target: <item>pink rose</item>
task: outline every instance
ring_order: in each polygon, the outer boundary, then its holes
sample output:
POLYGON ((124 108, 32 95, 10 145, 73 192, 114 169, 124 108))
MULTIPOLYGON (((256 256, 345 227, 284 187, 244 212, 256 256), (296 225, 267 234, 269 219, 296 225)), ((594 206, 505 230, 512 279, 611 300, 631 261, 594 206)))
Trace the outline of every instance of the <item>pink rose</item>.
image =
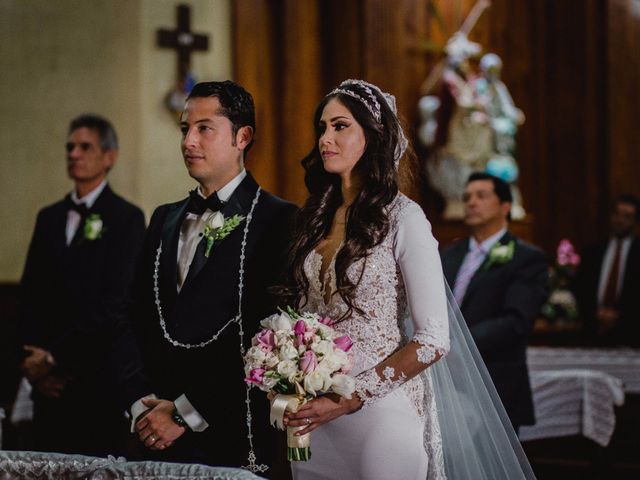
POLYGON ((252 369, 249 374, 249 375, 245 380, 246 383, 251 384, 262 385, 263 381, 264 373, 265 375, 266 370, 262 368, 258 368, 256 369, 252 369))
POLYGON ((348 335, 345 335, 334 339, 334 343, 336 347, 345 352, 348 352, 351 348, 353 344, 351 340, 348 335))
POLYGON ((317 358, 314 352, 309 350, 304 353, 299 362, 299 365, 303 373, 307 374, 312 372, 316 369, 317 365, 317 358))
POLYGON ((304 321, 302 320, 298 320, 294 325, 294 332, 296 336, 303 335, 306 331, 306 325, 304 321))
POLYGON ((327 317, 321 317, 319 321, 319 323, 323 324, 327 326, 332 326, 334 322, 333 321, 331 318, 327 317))
POLYGON ((267 351, 271 351, 275 347, 274 336, 274 332, 268 329, 264 329, 257 334, 257 345, 261 347, 262 350, 267 351))
POLYGON ((560 241, 557 250, 557 263, 561 266, 578 266, 580 262, 580 257, 576 254, 573 246, 569 240, 565 239, 560 241))

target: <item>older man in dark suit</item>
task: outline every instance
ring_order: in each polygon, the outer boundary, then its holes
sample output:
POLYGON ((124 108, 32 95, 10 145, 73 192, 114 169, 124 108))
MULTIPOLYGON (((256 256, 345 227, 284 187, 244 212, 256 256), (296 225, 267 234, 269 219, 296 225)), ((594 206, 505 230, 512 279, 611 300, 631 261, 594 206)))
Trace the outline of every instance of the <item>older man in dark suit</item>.
POLYGON ((274 310, 275 300, 269 293, 269 287, 278 281, 288 242, 289 222, 297 207, 262 190, 244 166, 245 154, 253 143, 255 124, 254 104, 250 94, 232 81, 202 83, 195 86, 188 99, 181 120, 183 158, 188 172, 199 184, 184 200, 158 207, 152 217, 143 249, 137 283, 137 307, 134 319, 146 366, 153 384, 154 398, 136 401, 131 408, 140 440, 154 452, 150 457, 164 460, 244 467, 263 473, 273 460, 275 431, 268 425, 268 402, 262 392, 248 392, 244 380, 242 349, 250 345, 251 335, 257 331, 259 320, 274 310))
POLYGON ((513 236, 508 230, 508 222, 512 199, 509 186, 500 179, 484 173, 475 173, 470 176, 464 194, 465 222, 471 233, 470 237, 455 243, 444 250, 442 254, 443 267, 446 279, 453 288, 453 292, 512 423, 517 431, 519 426, 533 424, 535 420, 526 360, 527 339, 537 315, 548 294, 547 262, 543 253, 538 249, 513 236))
POLYGON ((636 197, 629 195, 622 195, 615 200, 611 216, 611 237, 606 241, 587 246, 582 253, 582 260, 576 276, 576 291, 580 314, 585 324, 585 328, 589 341, 597 345, 608 346, 620 345, 636 347, 640 346, 640 240, 635 233, 640 215, 640 203, 636 197))
MULTIPOLYGON (((144 217, 142 211, 113 192, 107 182, 107 174, 117 160, 118 146, 115 130, 106 119, 93 115, 84 115, 71 121, 66 146, 68 175, 74 181, 75 189, 62 200, 40 211, 29 250, 21 285, 23 310, 22 335, 27 355, 22 370, 33 386, 35 448, 39 450, 98 455, 121 453, 126 433, 124 405, 117 402, 113 371, 125 352, 130 359, 129 349, 119 353, 111 342, 127 318, 128 298, 133 279, 135 261, 144 236, 144 217)), ((135 364, 122 365, 122 372, 132 373, 135 364)))

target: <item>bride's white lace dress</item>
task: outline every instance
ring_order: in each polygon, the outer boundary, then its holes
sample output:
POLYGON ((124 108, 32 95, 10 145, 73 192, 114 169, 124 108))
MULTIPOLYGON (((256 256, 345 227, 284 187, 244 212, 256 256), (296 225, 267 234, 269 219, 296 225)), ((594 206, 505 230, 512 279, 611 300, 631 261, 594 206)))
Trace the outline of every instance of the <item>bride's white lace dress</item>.
MULTIPOLYGON (((365 314, 355 312, 335 326, 338 330, 349 335, 354 342, 355 366, 351 373, 356 376, 357 392, 364 401, 363 409, 349 415, 344 415, 312 431, 312 459, 307 462, 291 462, 295 480, 343 479, 384 480, 445 479, 441 437, 429 370, 407 381, 402 371, 391 363, 382 370, 383 379, 374 368, 411 340, 422 345, 417 351, 416 362, 431 363, 437 353, 445 355, 449 348, 448 316, 444 281, 436 241, 421 208, 400 193, 387 209, 390 220, 390 228, 387 237, 363 259, 351 265, 348 270, 349 278, 356 284, 355 303, 365 314), (409 338, 403 327, 407 314, 412 318, 413 334, 409 338)), ((321 280, 322 257, 313 250, 305 260, 305 272, 310 282, 307 304, 301 310, 317 312, 338 319, 348 308, 337 294, 330 297, 329 304, 325 303, 326 288, 336 289, 334 257, 321 280)))

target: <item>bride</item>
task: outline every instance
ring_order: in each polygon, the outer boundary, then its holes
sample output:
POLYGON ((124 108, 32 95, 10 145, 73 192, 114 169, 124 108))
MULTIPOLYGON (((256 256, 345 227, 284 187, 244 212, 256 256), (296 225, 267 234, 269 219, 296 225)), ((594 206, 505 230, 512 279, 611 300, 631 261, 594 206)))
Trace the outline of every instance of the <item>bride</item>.
POLYGON ((408 144, 396 115, 395 99, 372 84, 359 80, 347 80, 325 97, 318 106, 314 119, 317 142, 311 153, 302 162, 306 172, 305 181, 310 194, 299 216, 290 256, 290 277, 283 291, 283 302, 335 319, 335 328, 351 337, 354 344, 356 393, 350 400, 331 393, 310 401, 294 413, 286 413, 285 425, 306 427, 298 434, 312 433, 312 460, 292 463, 293 478, 306 480, 325 479, 357 479, 534 478, 522 452, 481 362, 464 326, 456 306, 448 301, 449 291, 444 280, 436 241, 420 207, 397 190, 397 166, 408 144), (453 362, 446 357, 451 347, 453 362))

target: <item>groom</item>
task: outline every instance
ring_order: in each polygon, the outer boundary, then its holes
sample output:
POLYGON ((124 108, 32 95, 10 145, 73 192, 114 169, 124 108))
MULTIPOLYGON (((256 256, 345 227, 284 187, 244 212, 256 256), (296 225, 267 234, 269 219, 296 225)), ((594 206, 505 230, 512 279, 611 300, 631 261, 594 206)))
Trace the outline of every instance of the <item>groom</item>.
POLYGON ((241 343, 247 348, 260 320, 274 310, 275 302, 268 288, 278 282, 288 241, 289 223, 297 207, 262 190, 244 166, 244 158, 254 141, 255 119, 253 98, 242 87, 230 81, 198 83, 188 98, 181 119, 182 151, 188 174, 199 183, 186 199, 158 207, 151 218, 139 266, 136 292, 137 306, 133 320, 154 395, 138 401, 131 409, 139 439, 153 452, 154 459, 239 467, 248 465, 252 444, 257 464, 271 464, 275 432, 268 424, 268 401, 262 392, 252 391, 248 402, 241 353, 241 343))

